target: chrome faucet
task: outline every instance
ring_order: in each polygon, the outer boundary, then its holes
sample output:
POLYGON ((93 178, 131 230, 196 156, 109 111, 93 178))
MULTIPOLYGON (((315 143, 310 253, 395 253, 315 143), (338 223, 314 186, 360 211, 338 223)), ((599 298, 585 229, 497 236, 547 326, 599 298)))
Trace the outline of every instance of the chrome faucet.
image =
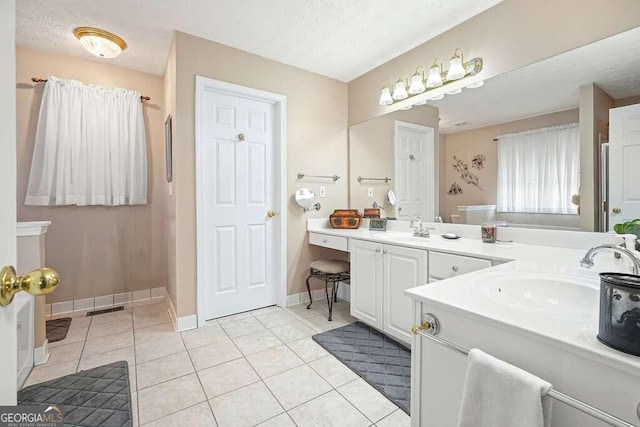
POLYGON ((594 264, 593 259, 596 254, 604 250, 610 250, 617 253, 627 256, 631 261, 633 265, 632 268, 632 272, 634 275, 638 275, 640 271, 640 259, 637 258, 633 252, 626 248, 617 245, 611 244, 603 244, 592 248, 588 250, 584 257, 580 260, 580 264, 582 267, 589 268, 593 267, 594 264))
POLYGON ((430 237, 430 228, 425 225, 422 221, 421 217, 417 215, 414 215, 409 225, 409 226, 414 229, 413 237, 430 237), (416 225, 416 221, 418 222, 416 225))

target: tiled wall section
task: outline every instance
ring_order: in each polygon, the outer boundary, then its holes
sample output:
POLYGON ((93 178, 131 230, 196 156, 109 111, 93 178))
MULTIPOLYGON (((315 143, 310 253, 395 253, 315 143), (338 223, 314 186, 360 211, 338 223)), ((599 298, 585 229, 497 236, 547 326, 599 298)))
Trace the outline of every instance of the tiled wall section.
POLYGON ((115 294, 77 300, 60 302, 46 305, 45 310, 46 316, 98 309, 108 308, 117 305, 128 303, 148 300, 152 299, 163 298, 165 294, 165 287, 154 287, 154 288, 115 294))

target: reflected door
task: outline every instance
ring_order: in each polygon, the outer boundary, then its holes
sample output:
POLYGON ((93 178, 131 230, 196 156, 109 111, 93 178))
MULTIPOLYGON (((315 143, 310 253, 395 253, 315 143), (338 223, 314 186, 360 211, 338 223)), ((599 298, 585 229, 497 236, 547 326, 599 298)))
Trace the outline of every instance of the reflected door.
POLYGON ((435 186, 434 145, 434 129, 429 127, 399 121, 395 121, 395 186, 399 220, 409 220, 416 215, 427 221, 433 221, 435 216, 434 205, 435 186))
POLYGON ((609 224, 610 230, 616 224, 640 217, 640 169, 637 165, 640 165, 640 104, 610 109, 609 183, 609 224))
POLYGON ((204 273, 204 293, 206 318, 209 319, 276 304, 276 287, 274 282, 275 256, 273 209, 275 200, 274 185, 273 134, 274 104, 212 91, 204 90, 202 94, 199 147, 199 209, 198 238, 201 243, 201 258, 196 261, 203 264, 200 271, 204 273))

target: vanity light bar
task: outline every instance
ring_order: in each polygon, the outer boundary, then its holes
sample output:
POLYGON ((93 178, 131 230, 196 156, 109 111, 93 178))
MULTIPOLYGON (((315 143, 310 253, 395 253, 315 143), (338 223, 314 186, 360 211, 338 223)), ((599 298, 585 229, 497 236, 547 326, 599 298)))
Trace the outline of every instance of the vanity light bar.
MULTIPOLYGON (((477 75, 483 68, 483 60, 480 58, 474 58, 464 63, 462 50, 458 48, 451 59, 449 69, 443 70, 441 59, 437 58, 429 69, 429 73, 426 73, 422 67, 418 67, 409 80, 406 76, 402 76, 394 83, 387 82, 382 88, 379 100, 379 104, 385 106, 393 105, 395 103, 442 87, 453 82, 477 75)), ((483 81, 477 81, 466 86, 468 88, 477 88, 483 85, 483 81)), ((459 93, 463 90, 460 88, 446 92, 448 94, 455 94, 459 93)), ((438 96, 433 96, 432 100, 443 99, 443 93, 438 96)))

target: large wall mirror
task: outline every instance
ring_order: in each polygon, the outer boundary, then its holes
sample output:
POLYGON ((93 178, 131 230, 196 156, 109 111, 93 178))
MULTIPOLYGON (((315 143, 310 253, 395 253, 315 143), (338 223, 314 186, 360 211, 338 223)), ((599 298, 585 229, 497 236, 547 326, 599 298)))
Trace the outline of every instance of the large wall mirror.
POLYGON ((350 207, 362 210, 377 204, 387 216, 406 220, 417 214, 430 221, 438 214, 447 222, 473 223, 490 218, 516 226, 598 231, 609 231, 614 224, 640 217, 640 172, 636 172, 640 163, 640 70, 640 56, 632 53, 632 46, 640 46, 640 27, 487 80, 482 86, 405 110, 400 110, 350 127, 350 207), (395 207, 384 202, 387 189, 395 190, 397 198, 395 207))

